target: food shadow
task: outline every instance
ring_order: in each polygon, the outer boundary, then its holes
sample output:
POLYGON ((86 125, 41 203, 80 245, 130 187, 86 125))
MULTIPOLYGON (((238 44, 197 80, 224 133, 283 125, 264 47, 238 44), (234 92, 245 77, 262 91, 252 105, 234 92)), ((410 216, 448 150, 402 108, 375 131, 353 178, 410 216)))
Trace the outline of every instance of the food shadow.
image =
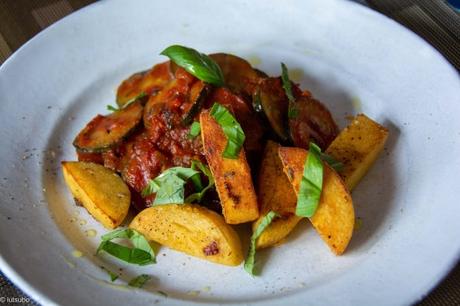
POLYGON ((391 120, 387 119, 382 122, 389 131, 389 136, 383 151, 381 152, 376 161, 362 180, 355 188, 352 193, 354 204, 356 222, 354 233, 346 253, 351 253, 369 249, 377 242, 384 225, 388 220, 388 216, 397 208, 397 200, 395 196, 400 185, 397 170, 396 154, 401 131, 391 120))

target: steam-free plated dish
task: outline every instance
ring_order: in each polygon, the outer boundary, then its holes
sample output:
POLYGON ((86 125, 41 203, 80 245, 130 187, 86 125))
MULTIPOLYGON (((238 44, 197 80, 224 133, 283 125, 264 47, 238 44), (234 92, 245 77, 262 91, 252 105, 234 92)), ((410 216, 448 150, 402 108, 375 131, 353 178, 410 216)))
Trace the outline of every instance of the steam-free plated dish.
POLYGON ((253 234, 244 267, 247 272, 254 275, 256 249, 275 245, 284 240, 302 218, 307 218, 334 254, 342 255, 351 239, 355 221, 355 215, 350 191, 366 173, 382 150, 389 131, 363 114, 350 119, 350 125, 340 132, 329 110, 307 90, 303 90, 290 80, 288 68, 281 62, 281 77, 270 77, 264 72, 253 68, 247 61, 235 55, 221 53, 206 55, 194 49, 173 44, 162 51, 171 60, 154 65, 151 69, 133 74, 119 85, 116 98, 117 107, 108 105, 111 114, 95 116, 78 134, 73 141, 79 162, 62 161, 64 178, 77 203, 84 206, 92 216, 107 228, 114 229, 124 222, 131 204, 138 213, 130 223, 128 230, 119 230, 103 236, 98 251, 104 251, 126 262, 138 264, 155 263, 155 255, 147 241, 152 241, 190 255, 225 265, 238 266, 244 259, 240 238, 231 225, 252 222, 253 234), (132 249, 110 241, 115 238, 129 238, 133 243, 132 249), (141 248, 130 235, 143 236, 141 248))
MULTIPOLYGON (((458 119, 460 88, 458 73, 430 46, 414 34, 380 15, 352 2, 335 0, 290 1, 288 6, 268 1, 194 2, 175 0, 166 2, 141 0, 127 4, 116 0, 97 3, 49 27, 12 56, 0 68, 0 107, 2 134, 0 173, 0 219, 0 269, 12 281, 41 304, 75 305, 154 304, 157 300, 168 305, 212 304, 293 305, 314 304, 343 305, 407 305, 418 301, 448 272, 460 253, 459 229, 455 190, 460 188, 456 175, 460 170, 460 164, 454 162, 460 154, 456 131, 460 131, 458 119), (144 70, 168 59, 157 54, 164 48, 179 42, 207 54, 222 52, 238 55, 271 76, 280 76, 280 61, 288 66, 291 81, 312 92, 314 97, 327 107, 341 130, 351 123, 345 117, 363 113, 390 130, 383 152, 352 192, 356 224, 350 242, 341 256, 336 256, 306 218, 302 218, 279 247, 258 248, 254 258, 261 269, 257 277, 253 277, 239 267, 218 264, 164 247, 154 248, 157 264, 143 266, 124 263, 102 250, 95 256, 103 234, 109 232, 82 207, 76 205, 63 179, 61 161, 76 161, 75 149, 71 144, 80 130, 97 114, 107 115, 106 104, 113 104, 118 85, 134 72, 144 70), (114 272, 115 282, 101 266, 114 272), (136 285, 144 284, 141 290, 127 285, 136 285)), ((239 235, 245 259, 250 242, 252 221, 242 225, 231 225, 239 235)), ((122 224, 123 231, 106 238, 105 247, 123 242, 114 236, 130 237, 143 245, 141 237, 122 224)), ((144 248, 149 255, 141 252, 144 264, 151 261, 150 249, 144 248)))

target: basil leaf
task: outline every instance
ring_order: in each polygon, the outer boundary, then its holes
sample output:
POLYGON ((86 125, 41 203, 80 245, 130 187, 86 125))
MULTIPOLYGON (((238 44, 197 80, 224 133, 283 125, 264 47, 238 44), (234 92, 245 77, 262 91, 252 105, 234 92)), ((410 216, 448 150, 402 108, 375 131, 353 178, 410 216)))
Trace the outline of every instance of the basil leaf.
POLYGON ((208 190, 213 187, 215 183, 214 180, 213 176, 209 168, 205 165, 199 161, 194 160, 193 162, 192 160, 192 169, 199 169, 203 174, 207 176, 208 180, 208 184, 205 188, 197 189, 197 192, 190 195, 186 198, 185 202, 188 203, 197 202, 201 202, 202 199, 207 190, 208 190))
POLYGON ((254 276, 255 275, 254 270, 255 263, 256 245, 256 241, 258 238, 262 233, 271 223, 275 217, 279 217, 279 216, 276 212, 272 211, 269 211, 263 218, 261 222, 253 233, 251 237, 250 246, 249 250, 248 255, 245 261, 244 266, 245 271, 254 276))
POLYGON ((132 248, 117 244, 110 241, 102 241, 98 249, 98 253, 102 250, 115 257, 123 261, 134 264, 143 265, 153 263, 151 256, 149 253, 140 249, 132 248))
POLYGON ((243 130, 240 125, 229 111, 225 107, 220 104, 216 102, 212 107, 210 113, 212 117, 216 120, 218 124, 222 127, 223 131, 227 138, 227 144, 225 149, 223 153, 223 157, 231 159, 237 159, 240 151, 242 149, 245 139, 245 135, 243 130))
POLYGON ((99 246, 96 253, 97 255, 100 251, 104 251, 117 258, 126 262, 141 265, 151 264, 156 262, 154 252, 150 245, 143 235, 132 229, 119 229, 104 235, 101 237, 102 241, 99 246), (132 248, 111 242, 111 240, 116 239, 129 239, 132 243, 134 247, 132 248))
POLYGON ((296 210, 296 215, 303 217, 312 217, 317 209, 321 195, 323 180, 323 165, 321 159, 321 149, 314 143, 310 142, 308 155, 304 166, 304 170, 298 194, 296 210))
POLYGON ((140 94, 135 97, 124 104, 123 106, 119 108, 115 106, 109 105, 106 106, 107 110, 114 112, 118 111, 126 107, 139 99, 143 98, 148 95, 144 92, 141 92, 140 94))
POLYGON ((335 170, 337 172, 339 172, 343 170, 344 166, 344 164, 333 157, 332 156, 325 153, 321 153, 321 155, 320 155, 322 160, 329 164, 329 166, 335 170))
POLYGON ((102 266, 101 265, 101 269, 105 271, 109 275, 112 282, 114 282, 117 278, 118 280, 119 275, 113 272, 102 266))
POLYGON ((282 73, 282 77, 281 75, 283 89, 284 89, 289 101, 293 102, 296 100, 295 99, 292 92, 292 84, 289 78, 289 76, 287 66, 283 63, 281 63, 282 73))
MULTIPOLYGON (((154 179, 149 181, 148 185, 142 190, 142 196, 147 196, 156 192, 156 196, 153 205, 169 204, 173 203, 178 204, 184 203, 185 184, 187 180, 200 174, 199 172, 191 168, 177 167, 172 167, 162 173, 154 179)), ((197 182, 195 178, 193 182, 197 182)))
POLYGON ((299 111, 295 106, 295 99, 292 90, 292 84, 289 78, 287 66, 283 63, 281 63, 282 71, 282 75, 281 77, 282 81, 282 85, 286 95, 287 96, 289 101, 288 110, 288 118, 295 118, 299 115, 299 111))
POLYGON ((183 46, 177 45, 172 45, 165 49, 160 54, 168 57, 179 66, 184 68, 185 70, 201 80, 217 86, 224 86, 224 79, 223 74, 218 64, 208 56, 197 51, 197 50, 183 46))
POLYGON ((119 110, 118 108, 111 105, 107 105, 106 107, 108 111, 110 111, 115 112, 119 110))
POLYGON ((147 281, 151 279, 151 276, 144 274, 142 274, 138 276, 129 281, 128 285, 132 287, 140 288, 144 286, 147 281))
POLYGON ((129 105, 140 99, 141 99, 147 96, 148 95, 144 92, 142 92, 135 97, 124 104, 123 105, 120 109, 126 108, 129 105))
POLYGON ((190 128, 190 130, 188 136, 189 139, 192 139, 196 137, 200 134, 201 130, 201 128, 200 123, 195 121, 196 122, 193 122, 190 128))

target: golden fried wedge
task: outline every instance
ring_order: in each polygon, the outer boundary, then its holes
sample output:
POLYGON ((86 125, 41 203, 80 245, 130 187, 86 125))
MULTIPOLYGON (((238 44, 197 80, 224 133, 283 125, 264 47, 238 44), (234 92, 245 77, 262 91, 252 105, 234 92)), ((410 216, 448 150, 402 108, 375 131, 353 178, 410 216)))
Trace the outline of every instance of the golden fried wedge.
POLYGON ((98 164, 86 162, 62 162, 63 175, 68 187, 75 199, 79 201, 88 211, 92 216, 107 228, 114 229, 123 222, 129 210, 131 194, 128 187, 116 173, 98 164))
POLYGON ((230 225, 226 224, 222 216, 204 207, 193 204, 168 204, 166 205, 159 205, 148 208, 142 211, 134 218, 129 227, 140 232, 149 240, 155 241, 172 249, 213 262, 225 265, 234 266, 239 265, 243 260, 243 256, 241 244, 239 237, 230 225))
POLYGON ((258 196, 260 211, 260 217, 253 223, 252 227, 254 231, 267 213, 272 210, 283 216, 280 218, 275 218, 272 222, 262 233, 256 241, 256 248, 263 248, 271 246, 279 242, 289 234, 302 218, 295 215, 295 211, 297 199, 291 184, 283 171, 283 166, 278 155, 278 150, 280 145, 272 141, 268 141, 265 148, 258 178, 258 196))
POLYGON ((237 159, 229 159, 222 156, 227 143, 227 139, 221 127, 208 112, 202 112, 200 118, 201 132, 205 155, 209 166, 214 178, 217 191, 221 202, 223 214, 227 223, 232 224, 236 224, 248 222, 257 219, 259 215, 256 194, 253 186, 250 168, 247 162, 244 149, 241 150, 237 159))
MULTIPOLYGON (((319 204, 315 214, 310 219, 313 226, 330 248, 336 255, 342 254, 346 248, 351 238, 355 220, 352 198, 340 176, 334 170, 324 163, 323 187, 319 204)), ((298 148, 289 148, 281 147, 278 152, 283 165, 283 169, 295 190, 296 194, 299 190, 303 174, 304 166, 308 151, 298 148)))
POLYGON ((335 139, 328 148, 326 152, 338 161, 342 162, 344 166, 340 173, 348 188, 352 190, 365 174, 381 152, 388 137, 388 130, 363 114, 358 114, 351 122, 335 139))

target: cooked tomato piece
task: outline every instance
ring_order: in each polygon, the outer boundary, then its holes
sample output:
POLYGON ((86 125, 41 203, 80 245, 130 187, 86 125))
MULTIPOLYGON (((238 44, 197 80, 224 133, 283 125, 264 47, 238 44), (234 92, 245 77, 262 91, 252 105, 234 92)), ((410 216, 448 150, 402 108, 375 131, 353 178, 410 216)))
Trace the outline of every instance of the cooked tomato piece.
POLYGON ((244 147, 248 154, 252 152, 261 152, 262 148, 262 138, 264 134, 264 129, 260 120, 253 111, 243 99, 226 88, 216 88, 208 98, 207 107, 211 107, 216 102, 222 104, 234 113, 236 119, 240 124, 246 136, 244 147))

